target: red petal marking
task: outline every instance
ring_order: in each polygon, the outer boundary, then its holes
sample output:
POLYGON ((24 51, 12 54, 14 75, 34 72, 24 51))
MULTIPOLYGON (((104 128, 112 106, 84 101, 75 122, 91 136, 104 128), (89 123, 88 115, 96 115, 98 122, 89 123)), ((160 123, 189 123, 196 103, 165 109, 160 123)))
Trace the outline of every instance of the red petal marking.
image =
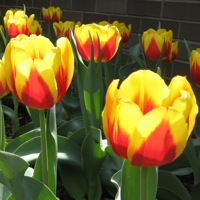
POLYGON ((111 145, 113 150, 118 156, 123 158, 127 158, 127 150, 129 142, 129 138, 126 133, 122 132, 124 131, 119 128, 119 125, 117 130, 114 129, 114 124, 108 124, 109 128, 108 132, 110 140, 110 145, 111 145))
POLYGON ((149 58, 151 60, 157 60, 159 58, 161 51, 158 46, 155 39, 152 39, 145 53, 148 59, 149 58))
POLYGON ((149 97, 147 93, 141 89, 141 90, 138 91, 138 94, 137 94, 135 99, 133 99, 133 103, 134 102, 140 107, 141 111, 144 115, 159 105, 155 105, 155 104, 151 98, 152 97, 149 97))
POLYGON ((196 85, 200 87, 200 66, 196 63, 194 63, 193 66, 190 67, 191 74, 194 82, 196 85))
POLYGON ((143 144, 135 153, 132 158, 131 164, 138 166, 150 167, 148 166, 157 166, 166 164, 174 160, 176 155, 176 144, 174 144, 173 140, 172 133, 170 133, 170 127, 167 121, 163 121, 152 133, 143 144))
POLYGON ((107 61, 111 60, 115 53, 117 47, 116 44, 116 35, 114 34, 110 39, 110 40, 106 42, 106 43, 101 49, 102 59, 103 61, 107 61))
POLYGON ((41 77, 36 70, 32 70, 30 74, 30 76, 27 82, 22 91, 22 97, 21 101, 26 105, 32 108, 43 109, 49 108, 53 106, 54 104, 54 99, 50 91, 48 86, 41 77))
POLYGON ((84 44, 81 44, 78 37, 75 36, 76 41, 77 45, 77 48, 79 53, 84 60, 89 61, 90 59, 90 39, 88 38, 84 44))

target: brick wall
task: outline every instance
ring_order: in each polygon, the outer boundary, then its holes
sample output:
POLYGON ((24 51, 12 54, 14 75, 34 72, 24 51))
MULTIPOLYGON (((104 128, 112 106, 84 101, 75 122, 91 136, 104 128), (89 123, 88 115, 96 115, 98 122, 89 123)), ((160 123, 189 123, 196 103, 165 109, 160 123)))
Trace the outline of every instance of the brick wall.
POLYGON ((25 4, 27 8, 27 14, 35 13, 37 19, 41 19, 41 7, 56 6, 60 6, 63 11, 63 21, 68 20, 81 21, 84 23, 97 22, 103 20, 107 20, 111 22, 115 20, 123 21, 128 24, 131 23, 133 28, 130 40, 127 45, 128 47, 138 42, 138 34, 149 28, 157 28, 159 21, 164 28, 173 30, 175 40, 179 40, 179 54, 174 65, 169 67, 168 73, 169 76, 178 74, 183 75, 187 75, 189 72, 188 57, 183 40, 185 38, 192 44, 193 48, 200 47, 200 1, 188 0, 40 0, 0 0, 0 10, 3 16, 7 9, 21 6, 25 4))

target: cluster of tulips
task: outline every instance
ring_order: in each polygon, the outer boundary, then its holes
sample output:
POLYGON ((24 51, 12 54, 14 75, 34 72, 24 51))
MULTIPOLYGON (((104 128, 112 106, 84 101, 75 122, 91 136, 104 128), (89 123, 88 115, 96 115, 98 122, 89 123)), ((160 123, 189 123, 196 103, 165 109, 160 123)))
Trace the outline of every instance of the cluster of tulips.
MULTIPOLYGON (((41 110, 50 109, 63 98, 71 84, 75 70, 75 64, 84 63, 88 63, 98 68, 99 63, 109 63, 116 55, 120 46, 128 42, 131 32, 131 25, 126 26, 125 23, 116 21, 111 23, 104 21, 99 23, 83 24, 79 22, 70 21, 62 22, 62 10, 57 7, 50 7, 48 8, 42 8, 43 19, 46 24, 51 25, 57 38, 56 41, 52 41, 47 37, 42 35, 42 29, 40 23, 34 19, 34 15, 28 17, 24 11, 20 10, 8 10, 5 15, 4 20, 4 25, 1 32, 6 34, 5 50, 0 61, 0 94, 1 98, 12 92, 16 99, 26 106, 35 109, 41 110), (73 38, 73 45, 69 42, 73 38), (75 57, 80 61, 77 63, 75 57), (75 46, 75 54, 73 46, 75 46)), ((96 109, 96 102, 95 98, 87 98, 87 91, 84 91, 83 98, 79 97, 81 101, 86 101, 81 108, 86 110, 86 113, 92 114, 93 104, 95 108, 94 114, 99 121, 97 128, 102 129, 103 133, 112 149, 119 157, 128 161, 131 165, 144 168, 160 166, 170 163, 179 157, 185 149, 189 138, 195 125, 195 120, 198 113, 198 108, 195 96, 191 86, 186 77, 179 76, 173 77, 169 85, 166 85, 165 81, 159 74, 147 69, 141 69, 132 73, 121 83, 119 79, 111 80, 105 93, 101 91, 98 101, 104 99, 99 105, 99 109, 96 109)), ((163 63, 170 63, 174 61, 178 53, 178 41, 173 42, 173 31, 162 29, 155 30, 151 28, 143 33, 141 39, 141 47, 147 59, 154 61, 161 59, 163 63)), ((199 76, 200 70, 200 49, 192 51, 190 58, 190 67, 192 76, 195 83, 200 86, 199 76)), ((88 80, 94 80, 87 84, 96 85, 98 90, 99 85, 95 82, 95 78, 99 76, 104 80, 104 74, 101 69, 98 74, 91 69, 85 64, 86 68, 86 74, 83 84, 87 83, 88 80)), ((88 129, 96 124, 90 118, 88 129)))

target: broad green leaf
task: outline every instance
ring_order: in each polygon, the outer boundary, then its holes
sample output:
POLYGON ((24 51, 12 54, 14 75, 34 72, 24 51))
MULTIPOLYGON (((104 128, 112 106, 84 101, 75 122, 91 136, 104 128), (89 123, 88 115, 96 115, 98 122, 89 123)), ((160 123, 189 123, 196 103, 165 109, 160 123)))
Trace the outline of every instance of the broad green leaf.
POLYGON ((34 129, 35 129, 34 123, 33 122, 29 122, 29 123, 22 126, 16 131, 13 137, 14 138, 16 138, 28 132, 33 130, 34 129))
POLYGON ((77 68, 77 72, 75 72, 75 76, 77 76, 78 94, 79 92, 80 103, 82 114, 84 122, 84 125, 87 133, 89 130, 89 123, 87 111, 85 106, 84 97, 84 85, 87 69, 87 68, 82 59, 78 51, 77 50, 76 42, 72 31, 70 31, 70 40, 75 57, 77 68))
POLYGON ((199 183, 192 189, 191 194, 191 200, 198 200, 200 196, 200 183, 199 183))
POLYGON ((158 177, 158 190, 157 197, 158 199, 167 200, 189 200, 191 199, 190 195, 184 186, 176 176, 171 173, 167 171, 159 170, 158 177))
POLYGON ((65 137, 58 136, 58 167, 59 173, 66 190, 73 199, 84 199, 87 194, 88 188, 88 184, 83 167, 81 157, 81 148, 79 144, 65 137))
POLYGON ((37 109, 33 109, 26 106, 27 111, 32 120, 34 124, 35 128, 39 127, 39 117, 38 110, 37 109))
POLYGON ((46 199, 51 200, 55 200, 57 199, 53 194, 45 185, 38 181, 30 177, 24 176, 25 172, 26 171, 28 167, 28 163, 18 156, 14 154, 9 153, 0 151, 0 183, 4 184, 11 191, 12 195, 9 199, 22 200, 22 199, 31 200, 41 200, 46 199))
POLYGON ((11 194, 9 189, 7 189, 9 188, 4 185, 0 183, 0 200, 6 200, 10 195, 11 194))
POLYGON ((33 129, 30 131, 15 138, 11 140, 6 147, 6 151, 11 152, 11 153, 14 152, 22 145, 26 142, 27 142, 32 139, 36 137, 40 136, 40 130, 38 127, 37 129, 33 129))
POLYGON ((103 142, 101 136, 101 131, 102 130, 91 127, 91 132, 88 133, 85 138, 82 145, 82 157, 84 169, 89 182, 88 195, 91 196, 87 198, 97 200, 101 198, 101 186, 99 182, 99 171, 102 166, 104 160, 106 156, 105 150, 105 146, 103 146, 103 142))
POLYGON ((198 166, 198 162, 196 152, 193 144, 191 139, 189 139, 185 150, 184 153, 193 170, 194 176, 194 184, 196 184, 200 182, 200 172, 198 166))
POLYGON ((67 136, 69 132, 73 132, 78 130, 79 129, 83 128, 84 126, 83 122, 83 118, 82 117, 79 117, 75 118, 71 120, 67 121, 63 121, 62 124, 60 124, 57 128, 58 135, 65 136, 67 136))
POLYGON ((116 197, 115 195, 115 200, 121 200, 121 182, 122 178, 121 180, 122 175, 122 171, 120 170, 114 174, 111 179, 111 182, 116 186, 117 190, 116 197))

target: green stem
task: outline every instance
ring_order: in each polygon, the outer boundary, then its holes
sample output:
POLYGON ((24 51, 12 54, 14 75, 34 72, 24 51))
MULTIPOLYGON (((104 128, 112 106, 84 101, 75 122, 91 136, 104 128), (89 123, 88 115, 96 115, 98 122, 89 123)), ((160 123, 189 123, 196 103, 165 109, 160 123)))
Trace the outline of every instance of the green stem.
POLYGON ((95 198, 95 183, 92 181, 89 182, 88 195, 88 200, 94 200, 95 198))
POLYGON ((16 132, 16 131, 19 127, 19 123, 18 112, 19 102, 13 94, 13 98, 14 110, 14 124, 13 131, 16 132))
POLYGON ((45 118, 45 114, 44 110, 39 110, 40 130, 41 128, 41 153, 42 169, 42 179, 43 183, 47 185, 48 187, 48 155, 47 144, 46 129, 45 118))
POLYGON ((4 116, 2 108, 2 101, 0 98, 0 149, 1 151, 5 151, 5 127, 4 120, 4 116))
POLYGON ((141 167, 140 170, 141 170, 140 177, 140 195, 141 199, 139 200, 148 200, 148 168, 146 167, 141 167))

